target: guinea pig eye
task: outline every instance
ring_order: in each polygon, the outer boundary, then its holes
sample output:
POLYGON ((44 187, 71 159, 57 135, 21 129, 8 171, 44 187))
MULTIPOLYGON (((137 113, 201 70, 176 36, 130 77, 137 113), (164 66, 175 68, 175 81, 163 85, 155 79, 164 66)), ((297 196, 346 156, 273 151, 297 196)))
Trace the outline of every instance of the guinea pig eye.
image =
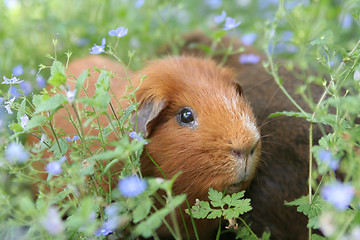
POLYGON ((177 115, 177 121, 180 126, 188 126, 186 127, 193 126, 195 123, 195 118, 194 113, 192 109, 188 107, 185 107, 184 109, 183 107, 177 115))

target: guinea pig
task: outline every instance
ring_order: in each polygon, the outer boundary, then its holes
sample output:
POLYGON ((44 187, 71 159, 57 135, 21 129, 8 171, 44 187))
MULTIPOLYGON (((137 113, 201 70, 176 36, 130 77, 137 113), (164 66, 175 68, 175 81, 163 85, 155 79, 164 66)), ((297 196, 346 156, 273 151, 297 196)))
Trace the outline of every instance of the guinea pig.
MULTIPOLYGON (((286 206, 285 201, 289 202, 308 194, 309 148, 309 123, 301 118, 283 116, 270 119, 267 117, 272 113, 286 111, 298 111, 295 107, 280 89, 271 75, 265 70, 260 61, 255 64, 240 64, 239 59, 242 54, 252 53, 258 55, 262 60, 266 59, 263 55, 251 47, 246 47, 237 39, 224 38, 221 45, 226 47, 233 43, 233 49, 245 48, 245 52, 228 56, 225 66, 231 67, 236 73, 236 81, 241 84, 245 96, 253 108, 257 123, 261 127, 262 145, 261 161, 255 177, 245 195, 250 198, 253 209, 250 213, 248 219, 254 232, 259 236, 266 230, 271 232, 272 239, 286 240, 308 239, 307 217, 297 211, 295 207, 286 206)), ((309 108, 300 95, 296 94, 296 87, 304 83, 294 77, 292 73, 283 68, 279 68, 279 74, 282 78, 284 86, 290 94, 303 109, 310 112, 309 108)), ((181 53, 201 56, 205 53, 190 47, 195 43, 211 46, 211 39, 199 31, 184 35, 185 43, 181 53)), ((321 96, 322 90, 319 86, 312 85, 311 89, 315 102, 321 96)), ((315 125, 312 142, 316 143, 322 136, 321 131, 315 125)), ((219 62, 223 59, 224 55, 220 54, 213 57, 219 62)))
MULTIPOLYGON (((173 187, 174 194, 186 193, 190 205, 195 204, 196 199, 207 200, 209 187, 221 191, 227 190, 233 192, 244 190, 250 183, 255 174, 260 158, 261 147, 260 134, 252 109, 243 94, 242 88, 235 80, 235 74, 230 68, 218 66, 214 61, 205 59, 186 56, 179 57, 169 57, 151 62, 143 69, 131 75, 131 81, 135 88, 140 86, 136 93, 136 99, 140 104, 138 109, 131 119, 136 127, 136 131, 140 132, 151 141, 145 147, 158 166, 157 168, 145 152, 141 157, 141 169, 143 176, 164 177, 158 168, 159 167, 168 179, 179 173, 173 187), (147 76, 142 82, 141 75, 147 76)), ((106 58, 99 56, 92 56, 87 58, 73 61, 69 66, 69 71, 75 76, 79 75, 84 69, 106 66, 108 70, 118 73, 117 78, 112 80, 111 87, 119 99, 124 94, 127 81, 120 77, 124 75, 122 66, 118 64, 110 64, 106 58)), ((200 239, 210 239, 218 225, 218 220, 195 220, 200 239)), ((75 134, 69 123, 63 120, 61 114, 55 114, 55 119, 68 135, 75 134)), ((184 213, 185 222, 190 233, 190 239, 194 238, 190 217, 184 213)), ((162 226, 158 231, 159 236, 163 238, 171 238, 166 228, 162 226)), ((180 210, 177 210, 177 219, 185 238, 185 233, 181 218, 180 210)), ((96 77, 90 77, 88 84, 88 89, 94 88, 96 77)), ((122 101, 122 107, 126 109, 127 103, 122 101)), ((182 204, 181 209, 186 209, 186 205, 182 204)))

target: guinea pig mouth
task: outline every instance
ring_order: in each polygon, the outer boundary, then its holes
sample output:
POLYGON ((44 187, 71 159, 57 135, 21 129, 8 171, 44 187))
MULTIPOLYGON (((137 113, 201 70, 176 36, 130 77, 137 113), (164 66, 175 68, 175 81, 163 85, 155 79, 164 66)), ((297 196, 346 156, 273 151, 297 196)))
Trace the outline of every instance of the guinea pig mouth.
POLYGON ((246 183, 248 182, 239 182, 232 184, 228 186, 226 192, 227 194, 231 194, 234 193, 239 192, 246 189, 248 184, 246 183))

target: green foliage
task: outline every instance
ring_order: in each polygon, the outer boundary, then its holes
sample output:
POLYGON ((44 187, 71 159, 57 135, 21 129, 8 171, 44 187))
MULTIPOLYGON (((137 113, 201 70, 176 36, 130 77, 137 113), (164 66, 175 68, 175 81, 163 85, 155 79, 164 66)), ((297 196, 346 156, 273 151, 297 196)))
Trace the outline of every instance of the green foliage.
MULTIPOLYGON (((111 238, 106 236, 98 236, 94 233, 110 222, 116 225, 116 229, 112 234, 114 238, 135 239, 140 236, 157 238, 156 229, 163 224, 167 225, 175 238, 179 235, 175 228, 176 224, 171 217, 177 207, 185 201, 185 195, 174 196, 171 190, 175 178, 170 180, 148 178, 146 191, 133 198, 124 198, 118 187, 118 181, 134 174, 141 176, 140 156, 144 146, 144 141, 130 141, 127 133, 133 130, 128 121, 138 105, 134 96, 135 89, 128 87, 128 94, 121 97, 130 102, 126 109, 113 103, 115 114, 108 112, 109 105, 117 89, 112 89, 110 72, 94 68, 98 73, 95 97, 80 97, 79 93, 86 90, 86 81, 92 71, 86 69, 77 77, 67 70, 68 62, 80 56, 88 56, 90 48, 106 37, 106 52, 127 69, 135 70, 144 65, 146 61, 166 55, 179 55, 185 39, 180 36, 195 29, 200 29, 213 40, 211 44, 192 44, 188 47, 201 50, 209 57, 220 57, 223 65, 231 55, 245 51, 243 47, 236 49, 230 44, 225 48, 221 40, 225 35, 230 36, 230 42, 249 33, 257 35, 253 47, 264 51, 267 57, 262 63, 283 92, 295 106, 297 110, 272 113, 270 117, 288 116, 302 118, 310 122, 309 166, 314 167, 309 177, 309 194, 287 204, 308 217, 309 239, 338 239, 355 238, 360 225, 359 203, 360 175, 359 79, 360 75, 359 24, 360 4, 358 0, 340 1, 279 1, 279 5, 271 1, 223 1, 218 9, 208 5, 208 1, 146 1, 142 7, 135 7, 136 1, 69 1, 15 1, 0 1, 0 74, 9 78, 13 73, 12 68, 21 63, 25 71, 19 78, 35 87, 38 76, 44 76, 50 86, 25 97, 17 84, 0 86, 2 108, 15 94, 9 90, 17 87, 19 94, 11 107, 15 114, 0 113, 0 223, 0 239, 76 239, 111 238), (356 190, 348 209, 339 210, 323 198, 322 191, 325 185, 337 180, 349 184, 356 190), (29 161, 21 164, 11 164, 5 160, 5 152, 10 142, 22 142, 27 134, 37 139, 31 146, 24 146, 30 155, 29 161), (304 83, 296 87, 299 96, 291 95, 284 86, 285 80, 278 73, 278 67, 284 67, 304 83), (68 141, 64 129, 60 129, 52 118, 60 109, 64 110, 64 121, 69 121, 77 133, 78 140, 68 141), (230 17, 242 22, 239 28, 229 31, 223 29, 223 23, 215 24, 214 17, 220 15, 223 8, 230 17), (61 158, 65 153, 69 161, 61 164, 62 172, 40 180, 39 175, 45 173, 45 167, 61 158), (46 226, 44 219, 55 205, 58 212, 58 233, 53 234, 46 226), (319 155, 325 148, 340 162, 336 172, 319 155), (129 34, 121 39, 107 36, 109 30, 117 28, 119 23, 129 29, 129 34), (324 135, 319 142, 311 142, 313 129, 317 124, 324 135), (74 100, 68 98, 66 93, 71 90, 66 85, 72 78, 76 79, 74 100), (314 97, 310 90, 312 84, 317 84, 323 91, 321 96, 314 97), (116 218, 109 216, 105 209, 113 204, 117 207, 116 218), (38 182, 39 194, 33 197, 29 185, 38 182), (301 96, 308 104, 307 108, 300 107, 296 100, 301 96), (311 229, 319 229, 325 237, 313 234, 311 229), (26 114, 30 121, 23 127, 22 117, 26 114), (96 135, 89 134, 85 129, 98 130, 96 135), (99 123, 99 118, 107 119, 105 126, 99 123), (90 150, 94 144, 99 146, 97 150, 90 150), (159 198, 163 200, 161 204, 155 204, 159 198), (114 134, 116 141, 108 140, 114 134), (283 59, 275 64, 275 59, 283 59)), ((226 218, 234 228, 236 218, 241 225, 235 234, 241 239, 258 239, 251 230, 251 224, 242 219, 241 215, 251 210, 250 199, 243 199, 243 192, 228 195, 209 189, 209 201, 200 201, 190 209, 194 218, 226 218)), ((270 233, 264 232, 261 239, 269 239, 270 233)), ((118 103, 123 99, 114 99, 118 103)))

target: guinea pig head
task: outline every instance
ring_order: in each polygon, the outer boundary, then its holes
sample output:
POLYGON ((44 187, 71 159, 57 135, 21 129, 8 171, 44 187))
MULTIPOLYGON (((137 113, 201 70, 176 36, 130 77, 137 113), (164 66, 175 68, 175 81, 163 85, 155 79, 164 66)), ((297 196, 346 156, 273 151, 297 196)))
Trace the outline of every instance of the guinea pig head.
POLYGON ((153 61, 140 73, 147 76, 137 92, 137 100, 141 103, 137 113, 132 119, 136 123, 137 127, 150 141, 147 147, 150 156, 157 163, 158 167, 151 161, 148 155, 144 153, 141 160, 142 172, 145 176, 163 177, 160 168, 168 179, 180 172, 173 188, 175 193, 186 193, 188 197, 202 199, 206 198, 209 188, 213 188, 219 191, 229 190, 234 192, 242 190, 248 185, 255 173, 260 157, 260 134, 251 108, 245 99, 240 86, 236 83, 234 74, 230 69, 217 66, 214 61, 189 57, 176 57, 153 61))

